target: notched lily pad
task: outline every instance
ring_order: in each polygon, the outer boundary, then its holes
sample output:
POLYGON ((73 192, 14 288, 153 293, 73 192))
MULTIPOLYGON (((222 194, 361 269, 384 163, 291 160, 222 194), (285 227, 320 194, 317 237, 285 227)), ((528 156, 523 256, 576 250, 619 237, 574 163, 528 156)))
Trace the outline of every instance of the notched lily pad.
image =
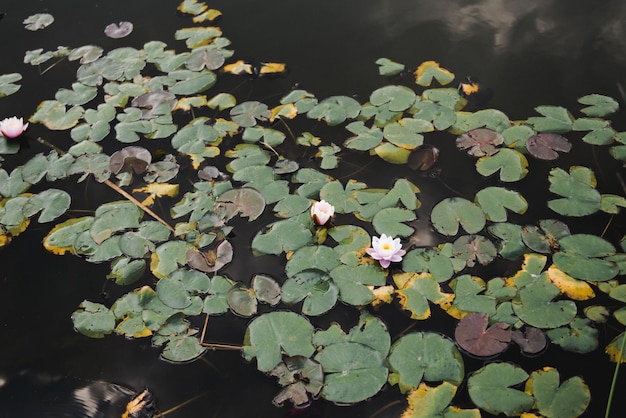
POLYGON ((141 174, 145 172, 147 168, 151 163, 152 159, 151 153, 145 148, 137 146, 129 146, 113 153, 110 159, 110 164, 111 172, 117 175, 122 172, 129 173, 133 172, 137 174, 141 174))
POLYGON ((187 250, 186 255, 187 263, 192 267, 198 270, 206 272, 216 272, 232 261, 233 253, 233 248, 229 241, 225 240, 220 243, 216 247, 205 252, 192 248, 187 250))
POLYGON ((482 357, 487 357, 496 355, 506 350, 511 340, 512 331, 509 329, 509 325, 503 322, 497 322, 488 327, 489 317, 486 313, 471 313, 463 318, 457 325, 455 332, 455 338, 459 346, 471 354, 482 357))
POLYGON ((456 147, 462 150, 466 150, 469 155, 479 157, 487 155, 492 155, 498 151, 498 145, 501 145, 504 141, 502 134, 491 129, 483 128, 479 128, 468 131, 456 138, 456 147))
POLYGON ((526 148, 530 154, 539 159, 546 160, 554 160, 558 158, 558 151, 567 153, 571 150, 572 146, 568 139, 560 135, 553 133, 540 133, 529 137, 526 141, 526 148))
POLYGON ((105 27, 104 33, 110 38, 116 39, 125 37, 129 35, 133 30, 133 23, 126 21, 122 21, 118 24, 114 23, 110 24, 105 27))
POLYGON ((35 14, 30 16, 23 21, 25 28, 32 31, 36 31, 45 28, 50 25, 54 22, 54 18, 52 15, 45 13, 35 14))
POLYGON ((546 348, 548 341, 545 332, 538 328, 527 325, 523 331, 519 329, 514 331, 511 336, 511 340, 517 344, 521 349, 525 353, 533 355, 541 352, 546 348))

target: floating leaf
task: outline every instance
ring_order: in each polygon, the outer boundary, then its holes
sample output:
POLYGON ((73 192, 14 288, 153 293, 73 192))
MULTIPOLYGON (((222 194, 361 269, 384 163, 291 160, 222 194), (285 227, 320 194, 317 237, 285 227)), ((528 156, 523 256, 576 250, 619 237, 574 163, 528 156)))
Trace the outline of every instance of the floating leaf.
POLYGON ((175 362, 188 362, 197 358, 206 352, 207 348, 202 346, 196 337, 184 335, 182 336, 175 336, 169 340, 161 355, 161 358, 175 362))
POLYGON ((308 358, 301 356, 286 357, 282 362, 269 372, 270 375, 278 378, 279 384, 285 388, 279 394, 274 397, 273 402, 276 405, 281 406, 286 400, 290 400, 294 406, 301 406, 307 404, 309 401, 308 393, 315 397, 323 387, 324 377, 322 366, 318 363, 308 358))
POLYGON ((56 219, 63 214, 69 209, 71 201, 70 195, 66 191, 51 188, 45 190, 38 194, 30 197, 24 206, 23 211, 25 216, 30 217, 41 210, 38 220, 39 223, 45 223, 56 219))
POLYGON ((424 144, 411 151, 407 161, 409 168, 414 170, 427 171, 435 164, 438 159, 439 155, 439 149, 429 144, 424 144))
POLYGON ((378 156, 384 160, 393 164, 406 164, 408 160, 410 153, 409 149, 402 148, 390 143, 385 142, 375 147, 374 151, 378 156))
POLYGON ((590 105, 580 110, 589 117, 603 117, 608 115, 617 111, 619 106, 618 102, 614 99, 610 97, 598 94, 589 94, 578 99, 579 104, 590 105))
POLYGON ((125 37, 129 35, 133 30, 133 24, 130 22, 122 21, 118 24, 114 23, 110 24, 105 27, 104 33, 110 38, 116 39, 125 37))
POLYGON ((454 78, 454 74, 440 66, 440 64, 434 61, 426 61, 419 65, 414 73, 417 85, 429 87, 435 78, 441 85, 449 84, 454 78))
POLYGON ((310 109, 307 113, 307 117, 312 119, 323 120, 330 126, 338 125, 348 119, 356 118, 360 112, 361 106, 355 99, 345 96, 332 96, 323 100, 310 109))
MULTIPOLYGON (((296 250, 308 244, 312 243, 312 234, 308 226, 303 224, 298 218, 290 218, 285 220, 280 221, 269 224, 265 230, 259 231, 252 241, 252 249, 262 254, 278 254, 285 252, 296 250)), ((307 219, 310 219, 307 213, 307 219)))
POLYGON ((564 133, 571 130, 574 119, 567 109, 559 106, 549 106, 545 105, 536 107, 535 110, 540 114, 544 116, 540 117, 528 117, 527 122, 533 126, 536 131, 543 132, 564 133))
POLYGON ((508 223, 499 223, 497 224, 489 225, 488 228, 489 233, 500 239, 498 246, 498 253, 503 257, 510 260, 516 259, 525 253, 527 250, 522 239, 522 229, 519 225, 508 223))
POLYGON ((412 106, 416 99, 416 95, 414 91, 408 87, 396 85, 391 85, 382 87, 372 92, 369 99, 371 104, 378 106, 385 104, 388 104, 389 111, 403 111, 412 106))
POLYGON ((457 385, 464 379, 464 365, 461 355, 453 342, 440 334, 428 332, 420 332, 407 334, 399 338, 393 345, 387 360, 390 368, 389 382, 393 385, 398 383, 400 390, 404 393, 419 386, 422 380, 433 382, 446 381, 457 385))
POLYGON ((498 110, 492 109, 484 109, 474 112, 455 112, 455 119, 454 123, 450 128, 450 133, 459 134, 478 128, 487 128, 499 132, 511 126, 511 122, 506 114, 498 110))
POLYGON ((191 248, 187 250, 186 255, 187 263, 192 267, 205 272, 216 272, 232 261, 233 253, 233 248, 229 241, 225 240, 220 242, 215 249, 211 249, 205 252, 191 248))
POLYGON ((375 62, 379 67, 379 74, 383 76, 393 76, 398 74, 404 70, 405 68, 404 64, 400 64, 386 58, 380 58, 375 62))
POLYGON ((224 207, 226 210, 228 220, 238 213, 242 216, 249 218, 249 222, 258 218, 263 212, 265 208, 265 200, 262 194, 254 188, 243 187, 245 188, 231 189, 221 194, 216 201, 218 205, 217 207, 224 207))
POLYGON ((575 317, 577 310, 576 304, 570 300, 561 300, 554 302, 552 301, 560 292, 558 288, 552 284, 544 273, 532 282, 519 290, 519 301, 513 301, 513 309, 516 315, 526 323, 538 328, 556 328, 567 324, 575 317))
POLYGON ((251 127, 257 125, 257 120, 262 121, 267 121, 271 113, 265 104, 255 101, 249 101, 238 104, 230 110, 230 115, 233 121, 243 127, 251 127))
POLYGON ((35 14, 30 16, 23 21, 25 28, 32 31, 36 31, 45 28, 54 22, 54 18, 52 15, 45 13, 41 13, 39 14, 35 14))
POLYGON ((592 288, 584 281, 575 279, 563 272, 553 265, 548 268, 548 276, 552 283, 559 288, 559 290, 573 300, 586 300, 594 298, 595 294, 592 288))
POLYGON ((480 235, 465 235, 456 239, 453 245, 452 249, 454 257, 458 259, 464 260, 468 267, 473 267, 476 261, 482 265, 487 265, 497 256, 497 250, 490 240, 480 235))
POLYGON ((562 198, 549 201, 548 206, 554 211, 563 215, 576 216, 584 216, 596 212, 600 207, 601 201, 601 197, 595 188, 596 184, 596 179, 593 171, 585 167, 577 166, 572 166, 569 170, 569 174, 560 168, 555 168, 551 170, 549 180, 551 184, 549 190, 554 193, 564 197, 562 198))
POLYGON ((386 208, 381 210, 373 217, 372 222, 375 230, 380 234, 384 233, 393 236, 407 237, 413 233, 414 229, 403 223, 411 221, 416 219, 415 213, 411 210, 400 208, 386 208))
POLYGON ((558 240, 571 234, 568 227, 565 223, 553 219, 539 220, 539 227, 533 226, 526 226, 521 231, 521 236, 524 244, 534 251, 541 253, 549 253, 554 249, 559 249, 558 240))
POLYGON ((524 214, 528 207, 528 203, 520 193, 499 187, 488 187, 479 191, 475 197, 475 201, 480 207, 486 216, 487 220, 494 222, 505 222, 507 218, 506 208, 518 214, 524 214))
POLYGON ((557 151, 566 153, 570 151, 572 146, 570 142, 564 137, 560 135, 552 133, 539 133, 539 134, 531 136, 526 140, 526 148, 530 154, 539 159, 546 160, 554 160, 558 158, 558 154, 557 151))
POLYGON ((442 292, 439 284, 430 273, 402 273, 394 275, 394 280, 398 288, 397 293, 400 299, 400 303, 403 308, 410 311, 412 319, 421 320, 427 319, 431 313, 429 301, 439 305, 444 309, 448 308, 454 297, 454 295, 442 292))
POLYGON ((498 151, 497 145, 503 144, 504 140, 502 134, 491 129, 483 128, 477 128, 469 131, 456 138, 456 147, 462 150, 466 150, 469 155, 480 157, 487 155, 492 155, 498 151))
POLYGON ((549 367, 545 367, 541 370, 534 371, 530 376, 525 385, 525 392, 533 395, 536 401, 535 406, 543 416, 554 418, 575 418, 581 416, 588 407, 591 397, 588 386, 584 383, 583 379, 577 376, 571 378, 559 385, 560 378, 559 373, 556 369, 549 367))
POLYGON ((118 174, 124 172, 128 173, 135 172, 136 174, 140 174, 144 173, 151 162, 152 156, 148 150, 142 147, 136 146, 128 146, 130 147, 125 147, 115 152, 111 155, 110 162, 111 171, 115 174, 118 174))
POLYGON ((208 70, 214 70, 218 69, 223 65, 225 58, 223 54, 218 50, 210 46, 203 46, 194 49, 186 61, 185 64, 187 68, 193 71, 199 71, 205 68, 208 70))
POLYGON ((71 318, 76 330, 89 337, 94 338, 102 338, 106 335, 111 333, 115 326, 115 315, 105 306, 101 304, 95 303, 85 300, 79 305, 79 309, 73 313, 71 318))
POLYGON ((266 275, 256 274, 251 281, 251 287, 254 291, 255 298, 260 301, 274 306, 280 302, 281 294, 281 289, 279 284, 272 278, 266 275))
POLYGON ((384 363, 386 353, 382 353, 363 344, 352 342, 344 342, 327 345, 313 358, 321 364, 324 371, 324 384, 320 395, 325 399, 332 402, 351 403, 359 402, 368 399, 377 393, 387 381, 388 370, 384 363))
POLYGON ((52 130, 66 130, 76 125, 79 119, 83 116, 84 110, 81 106, 76 106, 72 107, 68 110, 64 104, 54 100, 42 101, 37 108, 37 111, 30 117, 29 122, 42 123, 48 128, 52 130))
POLYGON ((530 409, 533 405, 533 397, 512 387, 526 381, 528 375, 523 369, 508 363, 491 363, 483 367, 471 375, 468 380, 468 389, 470 397, 475 404, 482 409, 491 414, 496 415, 503 413, 509 416, 516 416, 530 409))
POLYGON ((471 354, 478 356, 485 357, 496 355, 506 350, 511 340, 511 331, 508 325, 502 322, 497 322, 488 327, 489 317, 486 313, 473 313, 462 318, 455 329, 455 338, 459 346, 471 354))
POLYGON ((9 73, 0 75, 0 97, 8 96, 18 91, 21 86, 16 84, 14 84, 22 79, 22 75, 18 73, 9 73))
POLYGON ((514 331, 511 335, 511 340, 519 346, 524 353, 531 354, 537 354, 544 350, 547 345, 547 338, 545 333, 541 329, 529 326, 526 326, 523 332, 519 329, 514 331))
POLYGON ((283 351, 288 356, 300 355, 308 358, 314 353, 315 349, 311 343, 314 328, 307 319, 293 312, 284 312, 276 311, 256 317, 247 327, 244 339, 243 355, 249 361, 256 357, 258 370, 268 372, 280 363, 283 351))
POLYGON ((515 150, 507 148, 503 148, 493 155, 481 157, 476 163, 476 168, 479 173, 484 176, 489 176, 499 171, 499 177, 502 182, 512 182, 520 180, 525 177, 528 172, 528 162, 525 156, 519 152, 515 150))
POLYGON ((134 98, 131 103, 133 107, 142 107, 141 118, 146 120, 156 118, 163 114, 168 112, 174 108, 176 101, 176 96, 172 93, 168 91, 159 90, 155 90, 140 95, 134 98))
POLYGON ((472 312, 480 312, 485 313, 491 316, 496 313, 496 301, 495 297, 487 294, 481 294, 485 289, 485 284, 483 280, 476 276, 471 276, 467 273, 456 278, 451 281, 450 286, 454 290, 455 296, 452 307, 448 309, 448 314, 459 319, 472 312))
POLYGON ((480 418, 480 411, 477 409, 462 409, 449 405, 454 397, 457 387, 449 382, 444 382, 436 387, 428 387, 425 383, 421 383, 417 389, 410 392, 408 396, 409 408, 403 413, 402 418, 430 418, 434 417, 455 418, 480 418))
POLYGON ((467 232, 471 234, 476 233, 483 229, 486 221, 485 216, 481 209, 473 203, 465 199, 456 197, 452 198, 447 198, 438 203, 431 211, 431 221, 435 229, 442 234, 449 236, 453 236, 457 234, 459 225, 467 232))

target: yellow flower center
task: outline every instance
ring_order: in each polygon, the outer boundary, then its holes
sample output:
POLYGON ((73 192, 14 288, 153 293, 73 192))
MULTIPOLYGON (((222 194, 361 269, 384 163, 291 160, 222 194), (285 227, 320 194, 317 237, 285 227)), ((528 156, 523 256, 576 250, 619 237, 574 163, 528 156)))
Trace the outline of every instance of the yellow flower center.
POLYGON ((384 243, 381 245, 381 249, 387 251, 387 250, 391 250, 392 248, 391 244, 389 243, 384 243))

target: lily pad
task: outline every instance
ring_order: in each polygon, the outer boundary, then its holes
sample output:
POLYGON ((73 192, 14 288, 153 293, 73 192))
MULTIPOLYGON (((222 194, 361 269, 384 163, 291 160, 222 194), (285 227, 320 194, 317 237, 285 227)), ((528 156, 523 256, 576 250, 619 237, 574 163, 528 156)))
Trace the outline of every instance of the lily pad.
POLYGON ((487 220, 494 222, 505 222, 507 218, 506 208, 518 214, 524 214, 528 207, 528 203, 522 195, 514 191, 499 187, 488 187, 479 191, 475 197, 475 201, 480 207, 486 216, 487 220))
POLYGON ((511 335, 511 340, 517 344, 521 348, 522 352, 532 355, 539 353, 545 349, 548 341, 545 333, 541 329, 529 326, 526 326, 523 331, 519 329, 514 331, 511 335))
POLYGON ((545 105, 536 107, 535 110, 543 116, 539 117, 528 117, 527 122, 533 126, 536 131, 541 132, 564 133, 571 130, 574 119, 567 109, 560 106, 549 106, 545 105))
POLYGON ((454 406, 450 405, 456 393, 456 386, 448 382, 444 382, 436 387, 427 386, 425 383, 421 383, 417 389, 410 392, 408 396, 409 407, 402 415, 403 418, 430 418, 434 417, 455 418, 480 418, 481 416, 479 409, 461 409, 454 406))
POLYGON ((323 386, 324 378, 322 367, 320 364, 308 358, 301 356, 286 357, 282 362, 269 372, 270 375, 277 377, 280 385, 284 387, 279 394, 274 397, 273 403, 281 407, 286 400, 290 400, 295 407, 306 405, 309 401, 309 394, 314 397, 318 395, 323 386))
POLYGON ((444 68, 442 68, 438 62, 432 61, 426 61, 419 65, 414 74, 417 85, 429 87, 432 83, 433 79, 435 79, 442 85, 449 84, 454 78, 454 74, 444 68))
POLYGON ((41 13, 39 14, 35 14, 30 16, 23 21, 25 28, 32 31, 36 31, 45 28, 50 25, 54 22, 54 18, 52 15, 45 13, 41 13))
POLYGON ((85 300, 79 305, 79 309, 73 313, 71 318, 75 328, 77 330, 83 334, 92 338, 102 338, 106 335, 111 333, 115 326, 115 315, 105 306, 101 304, 95 303, 85 300))
POLYGON ((504 182, 514 182, 520 180, 525 177, 528 172, 528 162, 525 156, 518 151, 507 148, 502 148, 493 155, 481 157, 476 163, 476 168, 479 173, 484 176, 489 176, 499 171, 499 179, 504 182))
POLYGON ((137 174, 143 174, 152 161, 152 156, 148 150, 142 147, 136 146, 127 146, 112 154, 110 160, 110 165, 112 173, 117 174, 124 172, 129 173, 134 172, 137 174))
POLYGON ((289 356, 301 355, 308 358, 314 353, 315 349, 311 342, 314 329, 308 320, 304 317, 292 312, 283 312, 277 311, 258 316, 247 327, 244 339, 243 355, 249 361, 256 357, 258 370, 268 372, 275 368, 281 361, 283 352, 289 356))
POLYGON ((539 159, 546 160, 554 160, 558 158, 558 154, 557 151, 566 153, 570 151, 572 147, 571 143, 564 137, 560 135, 552 133, 540 133, 529 137, 526 141, 526 148, 530 154, 539 159))
POLYGON ((393 385, 398 383, 400 390, 404 393, 412 389, 416 389, 423 380, 434 382, 445 381, 457 385, 464 379, 464 366, 461 354, 452 341, 439 334, 430 332, 421 332, 403 335, 393 345, 387 360, 390 368, 389 382, 393 385))
POLYGON ((0 97, 4 97, 12 94, 18 91, 21 87, 20 85, 14 84, 22 79, 22 75, 18 73, 9 73, 0 75, 0 97))
POLYGON ((187 262, 190 266, 204 272, 216 272, 232 261, 233 253, 233 248, 229 241, 225 240, 218 244, 216 248, 204 252, 199 250, 191 249, 187 250, 186 254, 187 262))
POLYGON ((537 328, 556 328, 567 324, 574 319, 577 312, 576 304, 570 300, 563 300, 553 301, 553 298, 559 295, 560 291, 557 287, 553 285, 545 275, 541 275, 532 282, 519 290, 519 301, 514 301, 513 305, 513 309, 516 315, 526 323, 537 328))
POLYGON ((588 106, 580 110, 589 117, 604 117, 617 111, 619 107, 619 105, 617 101, 611 97, 598 94, 589 94, 578 99, 578 102, 588 106))
POLYGON ((470 397, 475 404, 482 409, 491 414, 496 415, 503 413, 509 416, 517 416, 524 412, 529 411, 533 405, 534 400, 532 396, 512 387, 526 381, 528 374, 522 369, 512 364, 506 363, 492 363, 483 367, 471 375, 468 380, 468 389, 470 397))
POLYGON ((112 23, 105 27, 104 32, 109 38, 117 39, 125 37, 129 35, 133 30, 133 23, 126 21, 122 21, 118 23, 120 24, 112 23))
POLYGON ((404 65, 393 61, 386 58, 380 58, 375 62, 379 67, 379 74, 385 76, 392 76, 396 75, 400 73, 405 69, 404 65))
POLYGON ((502 134, 491 129, 483 128, 477 128, 469 131, 456 138, 456 147, 462 150, 466 150, 469 155, 479 157, 487 155, 492 155, 498 151, 498 145, 501 145, 504 141, 502 134))
POLYGON ((547 367, 541 370, 534 371, 526 383, 525 392, 533 395, 536 401, 536 407, 543 416, 554 418, 575 418, 581 416, 587 408, 591 399, 589 388, 584 382, 582 378, 578 376, 573 377, 560 384, 560 377, 559 373, 555 368, 547 367))
POLYGON ((454 197, 455 198, 447 198, 438 203, 431 211, 431 221, 435 229, 442 234, 449 236, 453 236, 457 234, 459 229, 459 224, 467 232, 471 234, 479 232, 485 225, 486 219, 484 213, 478 206, 466 199, 454 197))
POLYGON ((497 322, 488 327, 489 317, 486 313, 472 313, 461 319, 455 330, 455 338, 459 346, 471 354, 482 357, 487 357, 496 355, 506 350, 511 340, 512 332, 508 325, 502 322, 497 322))

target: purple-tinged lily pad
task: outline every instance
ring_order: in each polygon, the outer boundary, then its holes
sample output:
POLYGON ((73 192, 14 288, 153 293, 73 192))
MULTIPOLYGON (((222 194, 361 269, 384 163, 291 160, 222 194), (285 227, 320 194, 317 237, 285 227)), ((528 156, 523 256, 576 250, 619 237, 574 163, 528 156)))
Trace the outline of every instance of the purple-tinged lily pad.
POLYGON ((457 148, 464 150, 470 155, 478 157, 495 154, 498 150, 497 145, 503 144, 504 140, 503 135, 491 129, 483 128, 476 128, 478 129, 473 129, 457 137, 456 142, 457 148))
POLYGON ((176 104, 176 96, 169 91, 157 90, 142 94, 132 100, 131 105, 134 107, 143 108, 141 119, 151 119, 159 116, 157 109, 163 104, 167 104, 167 109, 169 110, 173 109, 176 104))
POLYGON ((525 354, 537 354, 544 350, 547 345, 547 338, 545 332, 537 327, 527 326, 525 331, 519 330, 514 331, 511 336, 511 340, 517 344, 525 354))
POLYGON ((526 147, 530 154, 539 159, 546 160, 554 160, 558 158, 558 154, 557 151, 566 153, 571 150, 572 146, 568 139, 560 135, 553 133, 539 133, 528 138, 526 142, 526 147))
POLYGON ((104 33, 109 37, 115 39, 123 38, 130 34, 133 30, 133 25, 131 22, 123 21, 118 24, 113 23, 106 26, 104 33))
POLYGON ((110 165, 111 171, 115 174, 134 171, 137 174, 143 174, 151 163, 152 157, 149 151, 143 147, 135 146, 129 146, 113 153, 110 159, 110 165))
POLYGON ((408 160, 408 167, 414 170, 426 171, 430 169, 435 163, 438 159, 439 153, 439 149, 429 144, 424 144, 417 148, 412 151, 409 155, 408 160))
POLYGON ((193 248, 187 249, 186 256, 187 262, 191 267, 204 272, 216 272, 232 261, 233 253, 233 248, 229 241, 224 240, 215 248, 205 252, 203 252, 193 248))
POLYGON ((509 325, 503 322, 497 322, 487 328, 489 317, 486 313, 471 313, 463 318, 458 324, 455 330, 455 338, 460 347, 471 354, 476 356, 487 357, 499 354, 507 348, 511 340, 512 331, 509 329, 509 325))

